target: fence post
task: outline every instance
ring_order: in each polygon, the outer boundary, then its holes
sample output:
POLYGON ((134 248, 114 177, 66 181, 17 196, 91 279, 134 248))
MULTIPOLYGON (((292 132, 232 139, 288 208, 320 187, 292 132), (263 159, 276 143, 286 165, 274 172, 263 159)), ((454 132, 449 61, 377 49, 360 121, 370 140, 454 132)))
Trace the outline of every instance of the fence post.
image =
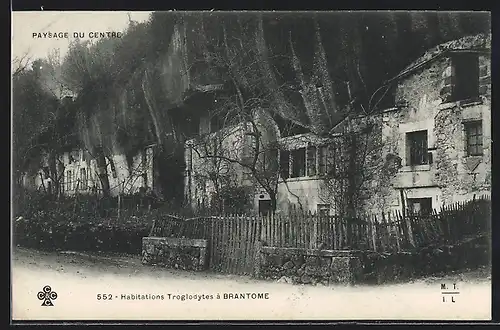
POLYGON ((411 222, 407 213, 405 211, 402 216, 402 221, 404 221, 404 225, 406 225, 407 229, 408 237, 410 245, 411 243, 412 248, 416 248, 415 244, 413 232, 413 228, 412 227, 411 222))
POLYGON ((261 254, 262 246, 266 243, 263 243, 263 237, 264 217, 260 215, 258 216, 257 216, 255 220, 256 220, 255 225, 256 225, 255 232, 255 251, 253 263, 253 271, 254 277, 259 278, 261 274, 261 258, 262 258, 261 254))
POLYGON ((155 228, 156 221, 154 218, 153 221, 151 229, 148 236, 152 237, 151 236, 153 235, 155 228))
POLYGON ((370 222, 371 232, 371 236, 372 241, 373 249, 376 253, 377 249, 377 241, 376 237, 377 233, 376 234, 377 226, 376 227, 377 220, 375 215, 373 215, 373 217, 370 222))
POLYGON ((259 239, 258 238, 255 242, 255 248, 254 263, 253 267, 254 273, 254 277, 259 278, 261 273, 261 261, 260 263, 261 255, 262 241, 259 239))
POLYGON ((316 215, 312 215, 311 218, 313 223, 312 234, 310 240, 309 248, 312 249, 316 249, 318 245, 317 243, 318 237, 318 218, 316 215))

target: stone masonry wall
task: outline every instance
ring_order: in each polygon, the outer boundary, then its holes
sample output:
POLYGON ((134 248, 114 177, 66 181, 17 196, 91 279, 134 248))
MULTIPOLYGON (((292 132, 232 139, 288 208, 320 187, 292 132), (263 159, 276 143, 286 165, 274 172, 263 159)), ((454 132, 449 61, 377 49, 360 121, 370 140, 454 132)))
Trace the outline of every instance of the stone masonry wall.
POLYGON ((160 237, 144 237, 142 243, 142 263, 146 265, 157 265, 169 268, 186 270, 199 271, 205 270, 207 265, 207 240, 199 239, 174 238, 160 237))
POLYGON ((442 105, 435 117, 434 128, 437 148, 435 165, 436 169, 435 181, 443 190, 443 202, 448 203, 472 198, 474 194, 488 193, 491 188, 491 69, 489 56, 481 55, 479 59, 479 85, 480 99, 474 102, 465 103, 457 102, 442 105), (468 156, 466 150, 466 134, 464 124, 473 121, 482 121, 483 155, 479 156, 468 156))
POLYGON ((487 236, 479 236, 477 237, 472 237, 457 245, 451 245, 431 246, 415 251, 402 252, 389 254, 383 254, 367 251, 362 254, 361 261, 363 268, 363 274, 362 279, 364 283, 371 284, 393 283, 405 281, 418 277, 468 268, 473 269, 491 264, 491 258, 490 241, 491 237, 487 236))
POLYGON ((258 278, 279 280, 281 279, 287 282, 302 284, 320 284, 327 285, 336 283, 345 284, 353 284, 359 281, 362 273, 361 262, 357 253, 353 251, 311 250, 291 248, 262 247, 260 253, 258 278))
POLYGON ((424 276, 468 268, 473 269, 491 264, 491 237, 482 235, 475 237, 471 237, 459 244, 453 245, 430 246, 419 250, 394 253, 379 253, 372 251, 309 250, 305 249, 293 248, 262 247, 256 261, 258 266, 257 278, 295 284, 327 285, 336 284, 352 285, 357 284, 377 284, 401 282, 424 276))
POLYGON ((474 194, 480 195, 491 190, 491 72, 490 57, 485 54, 479 54, 479 92, 480 96, 478 100, 465 100, 449 101, 449 75, 452 70, 452 60, 446 56, 439 58, 399 81, 396 91, 396 103, 398 107, 384 111, 381 117, 383 126, 382 131, 383 144, 382 159, 389 155, 394 155, 401 159, 401 167, 394 176, 373 185, 372 204, 374 208, 400 210, 402 206, 400 192, 401 188, 408 197, 432 197, 434 208, 446 204, 471 199, 474 194), (409 166, 407 159, 406 133, 420 130, 428 130, 428 150, 433 158, 429 165, 409 166), (483 134, 483 156, 466 156, 466 145, 465 122, 482 120, 483 134))

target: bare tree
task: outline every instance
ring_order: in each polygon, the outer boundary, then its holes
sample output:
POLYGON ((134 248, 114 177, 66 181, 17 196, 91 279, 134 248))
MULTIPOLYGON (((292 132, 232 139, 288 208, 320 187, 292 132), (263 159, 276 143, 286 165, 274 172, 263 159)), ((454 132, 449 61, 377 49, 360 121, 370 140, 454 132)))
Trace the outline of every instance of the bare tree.
POLYGON ((29 50, 20 55, 21 56, 15 56, 12 61, 12 69, 11 67, 13 77, 17 76, 18 75, 24 71, 29 65, 31 63, 32 57, 30 54, 29 50))
POLYGON ((276 209, 279 174, 279 142, 280 132, 269 109, 274 103, 286 84, 279 85, 271 80, 273 73, 270 68, 267 54, 262 54, 262 21, 253 19, 247 20, 239 15, 235 20, 229 33, 227 24, 222 24, 220 40, 212 43, 202 51, 200 61, 205 61, 212 71, 220 72, 227 92, 218 96, 210 116, 217 119, 220 130, 199 138, 194 151, 200 159, 209 159, 212 163, 212 181, 219 180, 224 168, 236 167, 241 174, 239 180, 249 186, 255 186, 266 191, 270 198, 272 209, 276 209), (213 147, 206 148, 207 144, 213 147))
MULTIPOLYGON (((387 193, 384 189, 382 182, 388 182, 397 172, 401 165, 401 160, 390 146, 392 142, 383 137, 381 114, 377 112, 377 106, 391 88, 391 84, 387 82, 377 89, 370 98, 367 107, 362 107, 360 113, 351 108, 346 117, 335 127, 329 133, 330 142, 329 169, 324 181, 328 196, 327 201, 333 203, 338 214, 350 218, 356 218, 359 214, 367 199, 378 200, 381 208, 385 207, 383 195, 387 193), (385 159, 381 156, 386 153, 385 159)), ((351 100, 351 106, 355 101, 351 100)))
POLYGON ((41 63, 47 62, 40 59, 30 62, 32 67, 26 67, 29 60, 27 56, 18 60, 19 66, 16 70, 17 74, 13 78, 13 96, 15 163, 16 175, 19 180, 34 169, 39 169, 41 165, 49 167, 44 176, 52 181, 48 192, 56 196, 60 193, 59 183, 62 177, 62 163, 57 154, 70 139, 71 131, 64 129, 62 123, 64 115, 68 113, 60 101, 52 92, 45 76, 41 71, 41 63), (29 135, 22 133, 24 131, 30 131, 29 135))

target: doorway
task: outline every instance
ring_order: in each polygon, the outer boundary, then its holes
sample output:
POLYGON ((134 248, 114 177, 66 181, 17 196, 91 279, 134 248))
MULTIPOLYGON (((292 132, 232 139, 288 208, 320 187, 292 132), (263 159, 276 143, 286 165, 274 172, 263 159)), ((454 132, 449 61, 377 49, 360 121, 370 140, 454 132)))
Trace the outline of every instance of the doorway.
POLYGON ((258 209, 259 215, 268 215, 271 211, 272 213, 272 207, 271 200, 259 200, 258 209))

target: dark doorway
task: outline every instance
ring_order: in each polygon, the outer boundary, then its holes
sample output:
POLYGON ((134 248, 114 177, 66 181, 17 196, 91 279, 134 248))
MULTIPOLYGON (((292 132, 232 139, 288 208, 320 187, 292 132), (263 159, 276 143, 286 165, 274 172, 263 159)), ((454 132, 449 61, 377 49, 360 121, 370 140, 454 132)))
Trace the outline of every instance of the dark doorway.
POLYGON ((271 211, 272 213, 272 207, 271 200, 259 200, 259 206, 258 204, 259 211, 259 215, 268 215, 271 211))
POLYGON ((410 212, 417 214, 426 215, 428 215, 432 213, 432 198, 411 198, 409 199, 408 200, 408 205, 410 212))

